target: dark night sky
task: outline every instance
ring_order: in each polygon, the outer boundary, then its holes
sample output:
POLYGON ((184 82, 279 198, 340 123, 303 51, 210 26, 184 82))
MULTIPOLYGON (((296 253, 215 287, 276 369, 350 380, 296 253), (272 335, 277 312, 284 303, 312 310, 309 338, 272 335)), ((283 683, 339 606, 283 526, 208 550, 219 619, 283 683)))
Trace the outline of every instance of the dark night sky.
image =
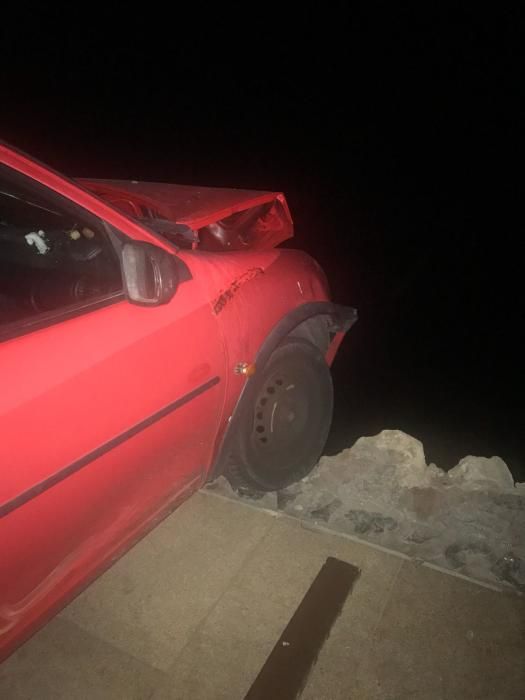
POLYGON ((525 479, 522 384, 523 368, 520 333, 523 317, 521 244, 522 227, 517 205, 521 168, 522 78, 517 57, 521 17, 512 11, 422 10, 368 8, 366 13, 347 3, 331 3, 322 13, 306 4, 295 17, 268 5, 212 17, 203 4, 193 16, 149 17, 143 11, 135 20, 130 7, 123 17, 69 18, 49 10, 31 23, 4 24, 2 37, 0 137, 71 175, 91 175, 284 190, 297 223, 294 245, 310 252, 327 270, 335 299, 359 307, 360 317, 335 364, 337 411, 329 449, 339 449, 359 435, 387 427, 403 429, 424 440, 429 458, 448 468, 466 453, 501 454, 520 478, 525 479))

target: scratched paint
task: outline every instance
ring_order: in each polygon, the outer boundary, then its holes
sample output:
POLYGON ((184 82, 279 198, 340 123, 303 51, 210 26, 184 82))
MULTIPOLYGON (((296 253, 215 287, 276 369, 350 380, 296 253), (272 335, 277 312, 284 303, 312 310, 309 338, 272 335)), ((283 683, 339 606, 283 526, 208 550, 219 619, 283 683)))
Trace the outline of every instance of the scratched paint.
POLYGON ((217 315, 221 312, 228 302, 232 299, 242 286, 242 285, 260 275, 264 273, 263 268, 259 267, 251 268, 247 270, 230 284, 228 288, 220 292, 216 298, 212 303, 214 313, 217 315))

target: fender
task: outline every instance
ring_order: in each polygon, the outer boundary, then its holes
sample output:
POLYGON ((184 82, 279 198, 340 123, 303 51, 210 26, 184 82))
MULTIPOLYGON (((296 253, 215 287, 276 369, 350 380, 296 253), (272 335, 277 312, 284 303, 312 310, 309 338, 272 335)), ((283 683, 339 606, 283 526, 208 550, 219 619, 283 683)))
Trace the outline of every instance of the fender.
MULTIPOLYGON (((278 345, 299 326, 306 321, 315 317, 324 316, 329 318, 329 332, 343 336, 353 325, 357 320, 358 316, 356 308, 339 305, 325 301, 309 302, 293 309, 278 321, 267 336, 258 351, 255 361, 257 368, 263 368, 278 345)), ((259 388, 262 372, 256 371, 245 383, 219 447, 214 461, 207 477, 208 482, 220 476, 224 472, 227 465, 234 437, 241 424, 242 417, 246 406, 250 406, 254 399, 259 388)))

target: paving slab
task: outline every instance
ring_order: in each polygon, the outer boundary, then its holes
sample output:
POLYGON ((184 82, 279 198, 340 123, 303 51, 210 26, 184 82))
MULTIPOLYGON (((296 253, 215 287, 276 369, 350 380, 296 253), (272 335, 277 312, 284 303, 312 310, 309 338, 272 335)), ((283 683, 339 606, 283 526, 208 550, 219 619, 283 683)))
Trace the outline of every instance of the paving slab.
POLYGON ((337 558, 360 569, 359 576, 312 669, 306 677, 302 700, 333 700, 354 698, 392 700, 397 698, 514 700, 525 697, 525 598, 503 593, 413 562, 406 558, 323 528, 306 526, 301 521, 204 492, 197 494, 178 509, 0 667, 0 697, 4 700, 101 698, 159 700, 243 700, 273 648, 328 556, 337 558))
POLYGON ((349 601, 322 651, 301 700, 332 700, 352 698, 364 698, 372 700, 391 700, 395 698, 408 698, 416 700, 522 700, 525 696, 525 600, 513 594, 496 592, 460 578, 451 576, 405 560, 395 581, 377 625, 370 629, 365 649, 361 650, 359 665, 355 663, 356 655, 351 645, 345 645, 343 641, 352 639, 352 628, 348 613, 353 601, 349 601))
POLYGON ((242 567, 246 556, 272 525, 272 519, 251 509, 232 509, 227 502, 217 501, 212 504, 201 494, 196 494, 139 543, 60 614, 92 634, 159 669, 168 669, 186 643, 190 634, 201 622, 242 567))
POLYGON ((393 582, 402 565, 402 560, 354 542, 303 527, 299 521, 267 515, 273 522, 272 527, 253 550, 235 580, 173 665, 166 683, 154 696, 155 700, 185 697, 181 689, 188 689, 190 698, 243 698, 257 674, 327 557, 333 556, 350 562, 361 569, 360 584, 355 586, 351 604, 345 606, 348 618, 352 623, 351 637, 346 641, 359 650, 369 627, 378 624, 382 612, 376 601, 387 600, 393 582))
POLYGON ((150 697, 153 691, 163 681, 163 674, 147 664, 123 652, 113 645, 91 635, 67 620, 56 617, 0 666, 0 697, 4 700, 143 700, 150 697))

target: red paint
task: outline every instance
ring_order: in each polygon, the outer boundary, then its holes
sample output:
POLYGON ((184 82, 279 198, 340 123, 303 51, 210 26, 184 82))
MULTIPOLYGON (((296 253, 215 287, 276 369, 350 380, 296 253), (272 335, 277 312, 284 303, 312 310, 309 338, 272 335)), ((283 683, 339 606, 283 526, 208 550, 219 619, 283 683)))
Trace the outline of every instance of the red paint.
MULTIPOLYGON (((149 308, 133 305, 126 300, 0 343, 0 507, 162 410, 215 377, 220 380, 212 386, 0 519, 0 659, 7 655, 156 522, 163 514, 204 482, 245 379, 234 371, 239 362, 252 362, 270 329, 289 311, 304 302, 328 299, 327 284, 317 264, 303 253, 273 248, 285 232, 277 230, 264 240, 265 249, 231 253, 179 252, 192 277, 180 285, 170 304, 149 308), (218 314, 213 312, 226 290, 230 291, 218 314)), ((141 227, 139 223, 60 175, 0 144, 0 161, 48 186, 112 225, 130 238, 150 242, 172 252, 174 248, 141 227)), ((184 187, 142 185, 140 193, 166 209, 178 220, 203 225, 254 203, 279 198, 288 212, 282 195, 219 189, 176 217, 184 187)), ((132 183, 119 183, 119 191, 136 190, 132 183)))
POLYGON ((247 270, 241 276, 237 278, 229 285, 227 289, 223 290, 216 299, 213 300, 212 307, 215 314, 219 314, 227 303, 233 298, 243 284, 256 277, 265 271, 261 268, 252 268, 247 270))
POLYGON ((84 187, 134 217, 140 218, 142 206, 151 209, 159 217, 171 220, 196 230, 240 212, 268 203, 277 202, 280 206, 278 211, 274 210, 270 220, 270 226, 266 225, 265 229, 257 231, 258 242, 249 247, 272 247, 293 236, 293 224, 284 195, 279 193, 223 188, 200 187, 159 183, 152 183, 103 180, 79 180, 84 187))

